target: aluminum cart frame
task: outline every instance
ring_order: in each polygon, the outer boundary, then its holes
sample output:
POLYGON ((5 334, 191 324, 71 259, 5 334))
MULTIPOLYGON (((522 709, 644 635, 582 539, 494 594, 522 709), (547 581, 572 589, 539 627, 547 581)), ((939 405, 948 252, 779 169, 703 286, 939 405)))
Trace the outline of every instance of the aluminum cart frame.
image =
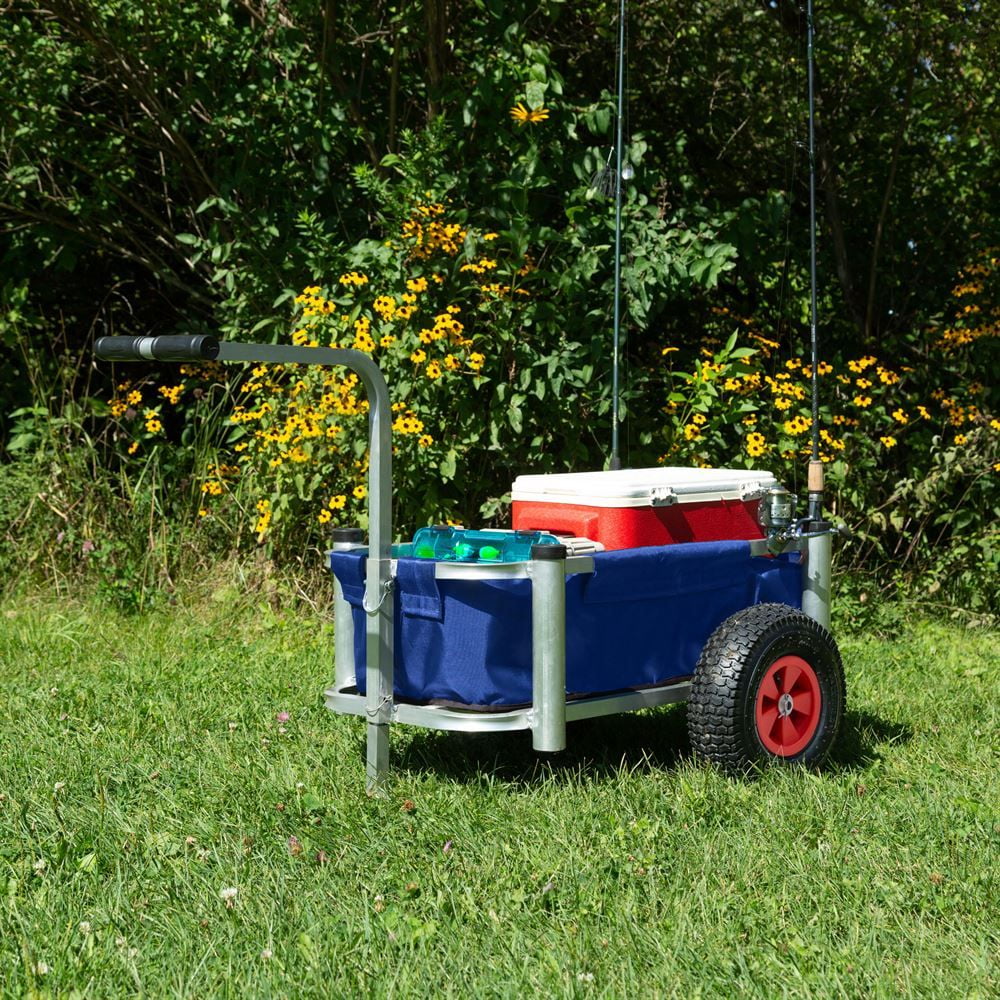
MULTIPOLYGON (((495 565, 435 563, 435 579, 469 580, 530 579, 532 597, 532 701, 529 707, 488 713, 429 705, 418 705, 394 701, 394 562, 392 558, 391 404, 387 384, 374 359, 357 350, 222 342, 208 335, 144 337, 103 337, 94 344, 97 357, 113 361, 170 361, 215 360, 223 362, 344 366, 359 374, 369 400, 368 546, 352 541, 335 543, 335 549, 368 549, 364 598, 367 689, 363 696, 355 690, 352 610, 336 580, 334 595, 335 645, 335 683, 325 691, 325 704, 336 713, 362 716, 367 724, 366 775, 369 794, 381 794, 389 770, 390 724, 402 723, 434 729, 470 732, 531 731, 534 749, 549 753, 566 748, 566 722, 633 711, 688 699, 691 680, 608 695, 566 700, 566 574, 593 572, 593 558, 567 555, 562 545, 535 545, 530 561, 495 565)), ((829 628, 831 537, 826 528, 781 539, 778 547, 766 538, 750 542, 752 555, 794 551, 803 551, 803 612, 825 628, 829 628)))

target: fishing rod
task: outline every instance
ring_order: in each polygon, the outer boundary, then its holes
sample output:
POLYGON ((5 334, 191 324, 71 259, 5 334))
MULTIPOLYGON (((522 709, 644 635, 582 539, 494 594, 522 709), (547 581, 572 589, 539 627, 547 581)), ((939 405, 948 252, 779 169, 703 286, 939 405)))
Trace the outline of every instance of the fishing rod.
POLYGON ((808 103, 808 130, 810 261, 810 341, 811 363, 811 452, 807 475, 808 501, 808 512, 810 520, 817 522, 822 520, 824 481, 824 467, 819 455, 819 411, 817 301, 816 183, 815 142, 814 36, 813 0, 806 1, 808 103))
POLYGON ((612 439, 609 466, 611 470, 621 469, 619 442, 620 406, 619 399, 619 372, 621 305, 621 260, 622 204, 623 137, 624 101, 625 38, 626 0, 620 0, 619 13, 618 65, 617 76, 617 113, 615 153, 616 157, 615 184, 615 256, 612 378, 612 439))

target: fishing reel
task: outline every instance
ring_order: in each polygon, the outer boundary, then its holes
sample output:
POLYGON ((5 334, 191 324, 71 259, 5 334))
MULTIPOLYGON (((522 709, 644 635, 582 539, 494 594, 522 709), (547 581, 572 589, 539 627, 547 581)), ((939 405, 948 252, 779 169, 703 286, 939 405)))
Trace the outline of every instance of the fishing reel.
POLYGON ((766 534, 768 551, 775 556, 783 551, 789 542, 826 535, 838 534, 847 539, 854 537, 846 525, 836 526, 826 521, 814 521, 808 516, 796 518, 795 513, 798 497, 781 486, 770 487, 761 500, 758 515, 759 521, 766 534))

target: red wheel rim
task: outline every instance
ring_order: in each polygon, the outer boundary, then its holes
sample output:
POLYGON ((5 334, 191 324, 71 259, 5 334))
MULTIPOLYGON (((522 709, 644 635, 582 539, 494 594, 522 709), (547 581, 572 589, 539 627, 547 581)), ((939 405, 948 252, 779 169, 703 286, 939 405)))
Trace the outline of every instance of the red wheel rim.
POLYGON ((812 666, 799 656, 788 655, 778 658, 767 670, 756 693, 755 718, 758 737, 765 748, 774 755, 786 758, 796 756, 810 743, 819 725, 822 703, 819 681, 812 666))

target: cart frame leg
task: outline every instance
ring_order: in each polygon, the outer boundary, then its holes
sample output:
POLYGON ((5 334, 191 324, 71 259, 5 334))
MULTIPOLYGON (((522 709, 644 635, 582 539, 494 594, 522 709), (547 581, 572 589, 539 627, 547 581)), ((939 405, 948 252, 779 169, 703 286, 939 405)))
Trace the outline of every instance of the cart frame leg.
POLYGON ((530 568, 532 587, 532 744, 535 751, 555 752, 566 748, 566 599, 565 591, 567 547, 556 544, 539 544, 533 546, 530 568))

